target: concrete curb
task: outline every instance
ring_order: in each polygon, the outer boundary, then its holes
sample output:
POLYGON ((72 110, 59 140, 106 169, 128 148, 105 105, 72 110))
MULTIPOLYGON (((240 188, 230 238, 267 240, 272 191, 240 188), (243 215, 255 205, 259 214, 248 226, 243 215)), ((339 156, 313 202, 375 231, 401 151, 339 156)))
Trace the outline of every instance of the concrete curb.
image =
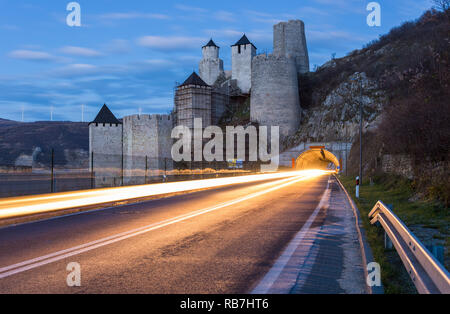
MULTIPOLYGON (((355 223, 357 228, 363 262, 365 277, 366 275, 366 279, 368 275, 367 265, 370 263, 375 262, 371 248, 368 243, 363 225, 361 218, 360 212, 355 203, 337 176, 338 175, 334 175, 341 188, 345 193, 350 204, 353 210, 355 218, 355 223)), ((369 294, 384 294, 384 290, 383 286, 377 287, 370 287, 366 285, 367 290, 369 294)))

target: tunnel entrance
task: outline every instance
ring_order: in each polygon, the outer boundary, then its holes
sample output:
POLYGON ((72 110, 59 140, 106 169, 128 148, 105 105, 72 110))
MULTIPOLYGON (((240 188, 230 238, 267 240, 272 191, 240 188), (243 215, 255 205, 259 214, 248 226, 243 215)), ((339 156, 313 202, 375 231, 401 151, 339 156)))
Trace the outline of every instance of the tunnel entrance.
POLYGON ((326 150, 324 146, 313 146, 308 150, 301 154, 297 159, 295 165, 297 170, 308 170, 312 169, 329 170, 340 170, 341 166, 339 161, 337 157, 332 153, 330 151, 326 150))

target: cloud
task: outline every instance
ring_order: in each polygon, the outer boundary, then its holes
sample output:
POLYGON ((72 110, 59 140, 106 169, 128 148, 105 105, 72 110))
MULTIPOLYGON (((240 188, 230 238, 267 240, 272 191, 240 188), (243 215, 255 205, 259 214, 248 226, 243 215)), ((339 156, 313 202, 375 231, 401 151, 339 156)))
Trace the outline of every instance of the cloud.
POLYGON ((138 39, 137 43, 141 46, 154 49, 165 50, 179 49, 190 48, 196 48, 200 47, 205 40, 205 38, 195 37, 170 36, 145 36, 138 39))
POLYGON ((108 13, 100 15, 101 20, 102 19, 111 20, 120 20, 139 19, 150 19, 165 20, 170 19, 170 16, 163 14, 150 13, 128 12, 117 12, 115 13, 108 13))
POLYGON ((323 42, 327 40, 334 39, 340 39, 347 40, 350 42, 356 42, 367 41, 370 39, 366 36, 362 36, 358 34, 345 31, 334 31, 308 30, 306 31, 307 35, 307 40, 310 41, 316 41, 323 42))
POLYGON ((175 8, 179 10, 191 12, 189 13, 205 13, 209 11, 203 8, 190 6, 182 4, 178 4, 174 6, 176 7, 175 8))
POLYGON ((120 39, 115 39, 103 45, 105 51, 106 51, 113 54, 126 54, 130 52, 131 52, 131 44, 128 40, 120 39))
POLYGON ((57 61, 59 58, 50 54, 46 52, 29 50, 13 50, 15 51, 11 51, 8 55, 10 58, 17 59, 21 60, 46 62, 53 61, 57 61))
POLYGON ((222 21, 229 22, 235 22, 236 20, 233 13, 226 11, 219 11, 214 14, 215 19, 222 21))
POLYGON ((70 55, 85 57, 98 57, 103 55, 103 54, 95 50, 87 48, 72 46, 66 46, 62 48, 59 50, 63 53, 70 55))
POLYGON ((326 16, 331 15, 327 11, 321 8, 317 8, 309 6, 305 6, 298 9, 295 11, 302 15, 318 16, 321 15, 326 16))
POLYGON ((249 10, 251 11, 246 11, 246 13, 252 21, 260 23, 270 24, 273 25, 278 23, 284 21, 295 18, 295 16, 291 14, 275 14, 257 11, 255 11, 249 10))
POLYGON ((172 65, 173 63, 171 61, 163 59, 148 59, 150 60, 146 60, 143 62, 149 65, 156 66, 163 66, 172 65))
MULTIPOLYGON (((203 33, 210 34, 213 38, 224 37, 231 42, 228 43, 233 44, 242 37, 244 33, 242 30, 230 29, 206 29, 203 33)), ((255 44, 254 40, 255 41, 259 41, 270 42, 274 39, 273 38, 272 32, 268 31, 256 30, 252 30, 245 32, 246 35, 251 42, 255 44)))
POLYGON ((89 64, 70 64, 70 65, 59 68, 51 71, 51 75, 52 74, 59 77, 74 77, 99 74, 100 70, 97 66, 89 64))
POLYGON ((334 7, 340 10, 345 10, 346 12, 357 13, 365 12, 366 6, 367 5, 363 3, 362 4, 360 0, 313 0, 317 3, 320 4, 323 9, 329 11, 334 7))

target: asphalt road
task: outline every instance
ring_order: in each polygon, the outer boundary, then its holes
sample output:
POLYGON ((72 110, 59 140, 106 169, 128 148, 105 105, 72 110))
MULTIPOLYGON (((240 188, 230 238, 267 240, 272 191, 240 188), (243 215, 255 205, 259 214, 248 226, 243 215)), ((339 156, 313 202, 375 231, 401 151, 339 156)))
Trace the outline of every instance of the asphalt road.
MULTIPOLYGON (((0 293, 249 293, 271 268, 290 241, 302 228, 316 209, 327 186, 329 174, 311 179, 293 182, 294 179, 276 180, 247 184, 241 184, 141 203, 0 229, 0 293), (81 265, 81 287, 68 287, 66 281, 68 275, 67 266, 71 261, 81 265)), ((311 227, 322 224, 325 218, 320 212, 311 227)))

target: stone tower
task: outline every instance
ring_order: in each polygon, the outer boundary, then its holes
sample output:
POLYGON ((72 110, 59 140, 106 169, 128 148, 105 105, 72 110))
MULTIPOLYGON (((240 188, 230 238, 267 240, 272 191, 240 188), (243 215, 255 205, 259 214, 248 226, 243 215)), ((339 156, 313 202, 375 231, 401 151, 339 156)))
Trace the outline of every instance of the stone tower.
POLYGON ((175 95, 175 106, 177 118, 176 125, 185 126, 193 130, 194 125, 194 118, 201 118, 203 123, 203 128, 212 125, 212 88, 205 82, 204 82, 194 71, 184 83, 177 87, 175 95))
POLYGON ((301 118, 301 109, 300 104, 296 63, 294 58, 290 57, 275 55, 267 55, 257 55, 253 60, 252 69, 251 112, 251 121, 259 123, 262 126, 280 126, 280 137, 285 137, 290 136, 296 133, 299 127, 301 118))
POLYGON ((101 109, 94 121, 89 124, 89 141, 90 163, 90 169, 92 165, 95 173, 95 187, 104 187, 119 186, 122 182, 122 144, 123 126, 122 122, 118 120, 105 104, 101 109))
POLYGON ((252 59, 256 56, 256 52, 257 48, 249 41, 245 34, 235 45, 232 46, 232 79, 237 81, 237 85, 243 93, 249 93, 251 88, 252 63, 252 59))
POLYGON ((274 50, 272 55, 260 55, 254 58, 252 64, 252 75, 251 104, 250 112, 251 116, 251 121, 267 126, 280 126, 280 137, 286 137, 294 135, 300 126, 302 110, 300 104, 300 95, 298 83, 298 74, 309 72, 309 60, 305 34, 305 27, 303 22, 299 20, 279 23, 274 26, 274 50))
POLYGON ((298 74, 309 72, 309 59, 306 39, 304 22, 300 20, 291 20, 287 22, 282 22, 274 25, 274 36, 273 40, 274 44, 274 49, 273 54, 281 56, 292 57, 295 59, 298 74))
POLYGON ((216 81, 219 76, 224 73, 223 61, 219 57, 219 51, 220 47, 217 46, 212 39, 206 44, 206 45, 202 47, 202 59, 199 65, 199 74, 203 81, 212 86, 216 81))

